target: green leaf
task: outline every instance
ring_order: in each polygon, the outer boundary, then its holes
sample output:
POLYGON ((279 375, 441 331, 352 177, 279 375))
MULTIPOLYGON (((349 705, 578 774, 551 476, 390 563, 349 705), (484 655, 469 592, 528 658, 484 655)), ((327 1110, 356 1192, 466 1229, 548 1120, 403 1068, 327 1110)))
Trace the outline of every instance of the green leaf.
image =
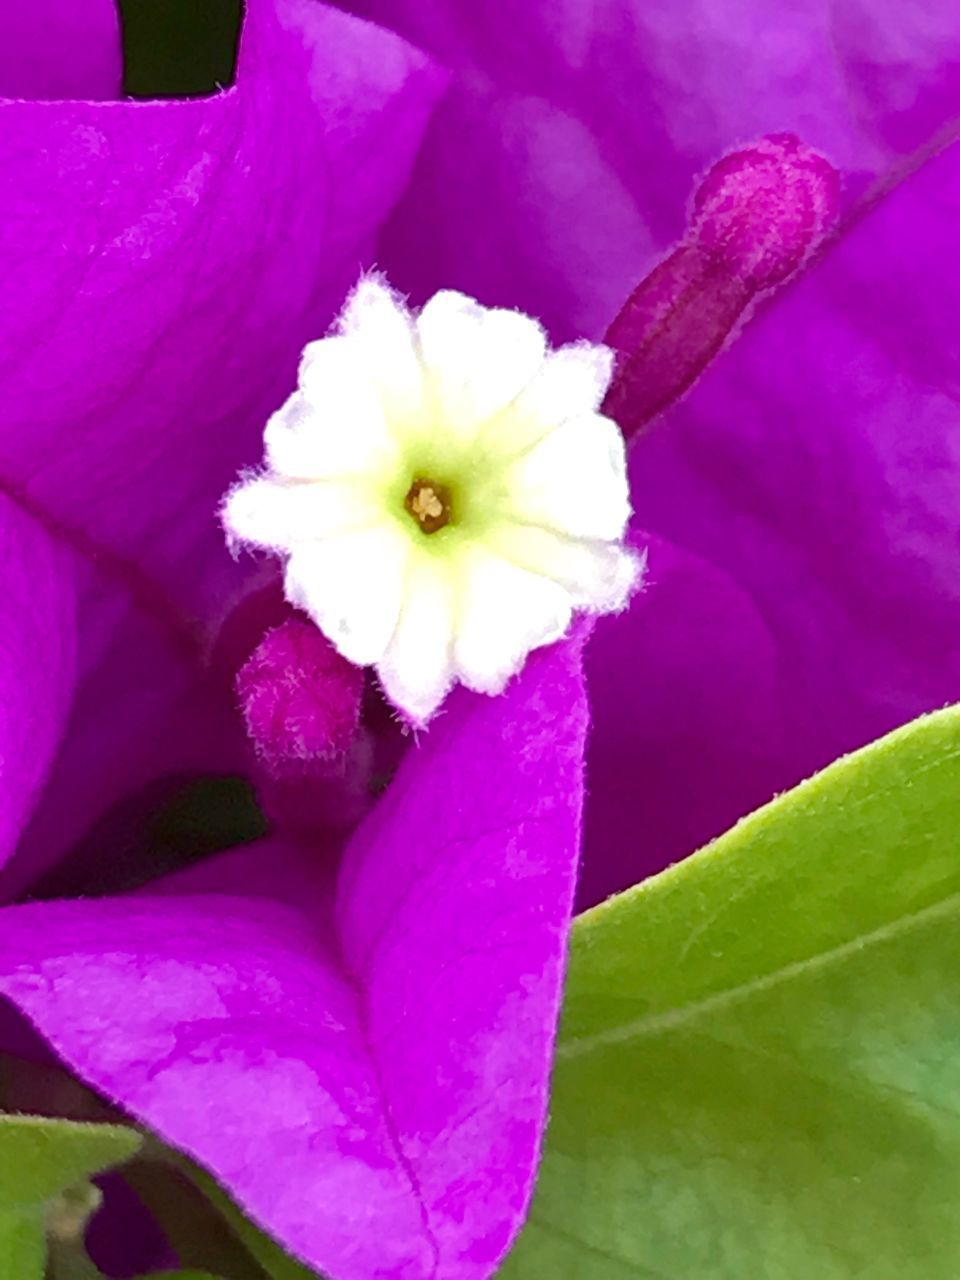
POLYGON ((141 1144, 136 1132, 119 1126, 78 1123, 30 1116, 0 1115, 0 1276, 28 1280, 41 1280, 46 1265, 48 1212, 57 1201, 93 1175, 130 1158, 141 1144))
POLYGON ((46 1258, 45 1227, 42 1211, 31 1212, 24 1210, 7 1211, 0 1209, 0 1276, 17 1277, 17 1280, 39 1280, 43 1277, 46 1258))
POLYGON ((747 819, 698 855, 587 914, 576 925, 545 1159, 529 1225, 501 1272, 505 1280, 621 1280, 631 1276, 670 1280, 956 1280, 960 1270, 960 710, 955 708, 921 720, 841 762, 747 819))
POLYGON ((142 1139, 133 1129, 116 1125, 84 1123, 40 1117, 5 1114, 0 1116, 0 1207, 7 1210, 16 1206, 38 1207, 50 1198, 97 1173, 130 1159, 140 1147, 142 1139))

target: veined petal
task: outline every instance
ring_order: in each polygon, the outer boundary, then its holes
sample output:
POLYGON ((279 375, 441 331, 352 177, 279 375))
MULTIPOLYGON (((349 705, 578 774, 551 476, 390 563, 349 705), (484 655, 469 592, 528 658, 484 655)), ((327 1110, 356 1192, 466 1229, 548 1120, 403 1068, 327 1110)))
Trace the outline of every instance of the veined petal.
POLYGON ((573 538, 539 526, 504 522, 490 530, 485 540, 486 546, 517 566, 561 584, 568 593, 574 606, 596 612, 617 612, 623 608, 643 571, 643 558, 619 544, 597 540, 573 538))
POLYGON ((379 662, 397 626, 411 542, 395 522, 387 520, 374 527, 295 547, 284 575, 287 601, 304 610, 345 657, 361 666, 379 662))
POLYGON ((389 698, 415 722, 425 722, 437 708, 452 684, 454 676, 453 647, 456 602, 453 559, 415 548, 408 562, 402 608, 395 632, 377 668, 380 679, 389 698))
POLYGON ((510 466, 506 474, 510 506, 519 519, 578 537, 612 540, 622 536, 630 511, 623 440, 616 423, 600 414, 593 414, 563 423, 510 466))
POLYGON ((370 527, 382 519, 382 511, 366 492, 346 481, 289 482, 266 475, 243 481, 227 495, 222 512, 224 526, 230 539, 277 551, 290 551, 296 544, 324 539, 370 527))
POLYGON ((520 668, 529 651, 563 637, 572 619, 571 595, 559 583, 530 572, 487 550, 483 545, 463 547, 457 569, 459 587, 454 658, 458 675, 469 688, 488 694, 499 693, 520 668))
POLYGON ((546 354, 546 334, 536 321, 518 312, 487 308, 455 291, 439 291, 424 307, 417 322, 421 356, 443 430, 470 440, 478 427, 510 403, 537 374, 546 354))
POLYGON ((315 478, 366 473, 395 465, 396 446, 363 354, 351 339, 335 335, 309 344, 304 351, 299 370, 300 395, 292 397, 270 420, 264 434, 269 464, 287 474, 315 478))

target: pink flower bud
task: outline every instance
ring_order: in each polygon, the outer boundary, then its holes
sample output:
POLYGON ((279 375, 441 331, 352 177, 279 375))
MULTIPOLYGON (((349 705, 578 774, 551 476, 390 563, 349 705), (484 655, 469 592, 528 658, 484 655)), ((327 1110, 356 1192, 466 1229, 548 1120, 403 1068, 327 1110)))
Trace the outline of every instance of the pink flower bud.
POLYGON ((711 168, 694 195, 688 240, 730 274, 755 289, 768 288, 785 280, 799 268, 821 243, 837 213, 839 202, 839 175, 829 162, 790 133, 764 137, 751 146, 728 154, 711 168))
POLYGON ((693 197, 689 227, 680 245, 637 286, 607 331, 606 342, 620 354, 616 370, 603 410, 617 421, 628 438, 688 389, 746 317, 759 294, 786 281, 818 249, 836 217, 839 204, 839 176, 829 162, 790 134, 772 135, 724 157, 709 170, 693 197))
POLYGON ((256 649, 236 673, 235 687, 246 729, 263 769, 275 781, 340 770, 358 730, 364 674, 342 657, 311 622, 292 617, 266 632, 256 649))

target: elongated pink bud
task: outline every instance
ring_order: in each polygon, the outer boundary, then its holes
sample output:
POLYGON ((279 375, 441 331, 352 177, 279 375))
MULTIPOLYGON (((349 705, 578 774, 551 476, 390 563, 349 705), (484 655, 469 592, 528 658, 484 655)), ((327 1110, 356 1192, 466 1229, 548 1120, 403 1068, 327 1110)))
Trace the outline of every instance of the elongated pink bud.
POLYGON ((617 366, 603 410, 618 421, 628 439, 690 386, 742 322, 759 295, 788 281, 819 247, 836 218, 839 205, 839 174, 828 161, 791 134, 772 135, 722 158, 709 170, 693 197, 689 227, 681 243, 638 285, 608 329, 605 341, 620 354, 617 366))

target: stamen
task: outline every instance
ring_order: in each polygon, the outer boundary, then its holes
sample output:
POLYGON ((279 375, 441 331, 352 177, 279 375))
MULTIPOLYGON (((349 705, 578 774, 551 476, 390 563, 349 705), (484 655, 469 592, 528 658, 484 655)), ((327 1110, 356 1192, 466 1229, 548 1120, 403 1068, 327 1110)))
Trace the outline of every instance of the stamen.
POLYGON ((718 161, 710 170, 694 195, 690 225, 680 245, 637 286, 609 328, 604 341, 621 355, 603 410, 618 422, 628 439, 691 386, 747 315, 759 295, 786 282, 821 245, 839 212, 839 174, 828 161, 793 135, 771 135, 718 161))
POLYGON ((429 480, 415 478, 405 498, 404 505, 424 533, 431 534, 446 526, 450 521, 452 513, 450 493, 447 487, 429 480))

